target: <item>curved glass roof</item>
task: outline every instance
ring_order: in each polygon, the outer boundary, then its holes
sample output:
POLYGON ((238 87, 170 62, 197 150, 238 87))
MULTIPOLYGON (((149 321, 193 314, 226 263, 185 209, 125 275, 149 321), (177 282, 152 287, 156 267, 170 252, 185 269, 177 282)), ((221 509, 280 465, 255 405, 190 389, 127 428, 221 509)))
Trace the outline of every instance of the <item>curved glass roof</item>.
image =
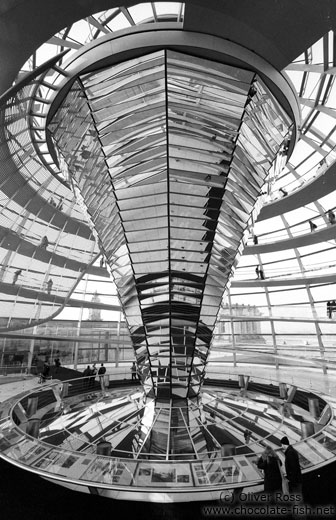
POLYGON ((148 24, 162 22, 177 22, 182 23, 184 15, 184 3, 178 2, 146 2, 127 7, 120 7, 94 13, 85 19, 79 20, 70 26, 65 27, 37 49, 21 69, 18 79, 22 73, 34 70, 38 67, 44 64, 46 60, 59 55, 62 51, 67 51, 66 57, 60 60, 58 64, 60 67, 65 58, 67 59, 79 49, 92 41, 109 34, 128 29, 143 24, 148 24))
MULTIPOLYGON (((312 364, 334 366, 334 325, 327 312, 326 301, 335 299, 336 229, 332 215, 336 210, 334 181, 335 119, 336 110, 334 32, 330 31, 287 66, 285 71, 295 87, 301 108, 302 119, 298 141, 288 162, 279 175, 256 222, 251 222, 249 242, 240 260, 223 304, 223 326, 219 332, 221 345, 225 347, 229 359, 253 359, 263 348, 275 363, 287 363, 293 353, 312 360, 312 364), (259 311, 260 333, 256 339, 249 331, 243 331, 242 322, 249 323, 245 316, 252 318, 254 307, 259 311), (266 279, 256 279, 256 265, 262 266, 266 279), (252 348, 247 357, 240 348, 245 348, 247 341, 252 348), (317 227, 311 229, 310 221, 317 227)), ((79 204, 68 187, 54 176, 60 169, 56 158, 50 156, 44 124, 50 100, 64 76, 62 67, 69 56, 90 41, 115 31, 126 30, 143 23, 172 22, 183 27, 184 4, 157 2, 117 8, 95 14, 62 30, 36 51, 21 70, 36 75, 28 86, 2 104, 1 153, 4 171, 1 181, 0 223, 2 235, 0 246, 1 254, 0 305, 3 331, 16 327, 15 318, 24 318, 31 324, 60 312, 65 304, 79 306, 92 286, 88 279, 99 280, 102 304, 111 309, 117 304, 107 269, 100 267, 100 249, 79 204), (37 67, 64 50, 68 51, 45 73, 37 71, 37 67), (48 280, 52 278, 52 299, 48 293, 48 280), (45 235, 49 241, 46 249, 41 241, 45 235), (13 285, 14 274, 21 272, 13 285)))

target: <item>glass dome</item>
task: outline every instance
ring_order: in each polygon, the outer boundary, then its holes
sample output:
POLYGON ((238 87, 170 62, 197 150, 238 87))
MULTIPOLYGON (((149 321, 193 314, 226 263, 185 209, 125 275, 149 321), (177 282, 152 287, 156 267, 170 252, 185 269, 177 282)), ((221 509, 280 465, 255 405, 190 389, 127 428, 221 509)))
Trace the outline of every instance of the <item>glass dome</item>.
MULTIPOLYGON (((298 136, 287 163, 278 165, 279 172, 272 186, 264 195, 265 204, 257 217, 249 221, 249 238, 223 299, 213 342, 212 358, 235 364, 257 362, 278 366, 303 364, 325 370, 334 368, 334 343, 336 307, 334 290, 336 257, 334 172, 335 116, 334 31, 329 31, 282 70, 294 87, 301 110, 301 121, 298 136)), ((45 123, 51 100, 66 77, 66 65, 74 54, 108 36, 141 31, 150 26, 183 30, 185 23, 185 6, 181 3, 156 2, 116 8, 95 13, 64 28, 39 47, 22 67, 12 89, 2 96, 1 154, 4 167, 1 185, 1 278, 0 282, 1 332, 4 338, 10 331, 38 325, 55 317, 79 319, 93 308, 92 297, 98 291, 100 301, 93 304, 110 320, 120 308, 110 270, 102 260, 102 248, 79 199, 72 194, 61 158, 53 154, 45 123)))

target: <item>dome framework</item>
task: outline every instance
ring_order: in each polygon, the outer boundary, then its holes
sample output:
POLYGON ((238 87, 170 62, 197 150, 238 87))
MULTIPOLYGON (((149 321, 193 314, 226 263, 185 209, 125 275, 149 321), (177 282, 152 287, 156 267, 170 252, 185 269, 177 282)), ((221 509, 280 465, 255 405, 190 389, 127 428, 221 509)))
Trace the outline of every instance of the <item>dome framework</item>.
MULTIPOLYGON (((1 154, 4 167, 1 187, 3 198, 2 216, 1 329, 4 339, 9 332, 42 323, 59 314, 67 306, 84 306, 85 290, 81 281, 89 276, 112 278, 118 289, 146 393, 160 399, 198 396, 211 343, 215 352, 234 364, 248 362, 318 366, 325 372, 334 366, 332 303, 334 286, 335 227, 333 219, 334 119, 334 12, 330 2, 322 2, 321 15, 310 34, 298 30, 295 46, 293 25, 285 16, 286 2, 272 15, 264 2, 264 29, 282 20, 288 30, 287 40, 260 30, 258 7, 248 8, 242 1, 235 9, 232 2, 219 9, 214 1, 205 8, 192 1, 175 5, 172 12, 158 14, 160 2, 151 4, 151 13, 137 23, 132 6, 90 15, 85 1, 76 15, 72 9, 57 17, 58 33, 49 34, 48 45, 59 46, 62 53, 36 69, 37 44, 46 28, 29 43, 31 72, 2 96, 1 154), (86 17, 92 42, 75 40, 75 23, 81 8, 86 17), (261 328, 257 338, 237 331, 240 322, 250 323, 251 315, 261 328), (211 13, 211 53, 200 19, 211 13), (118 16, 124 16, 128 25, 110 34, 118 16), (109 270, 98 268, 97 259, 103 254, 109 263, 109 270), (218 59, 217 39, 225 45, 225 58, 218 59), (259 313, 244 313, 244 305, 256 307, 259 313), (279 72, 285 68, 295 87, 279 72), (256 265, 266 276, 255 278, 256 265), (297 90, 297 106, 289 97, 297 90), (233 53, 237 46, 244 51, 239 57, 233 53), (177 43, 168 40, 175 30, 177 43), (267 205, 261 210, 259 195, 267 205), (217 341, 212 341, 213 330, 217 330, 217 341), (226 323, 218 333, 219 321, 226 323), (266 63, 261 71, 255 64, 266 63), (242 250, 249 234, 249 245, 242 250), (249 29, 241 32, 242 23, 249 29)), ((316 11, 308 5, 301 22, 308 27, 316 11)), ((118 309, 118 304, 108 302, 105 308, 118 309)), ((13 77, 12 66, 7 65, 8 78, 13 77)), ((300 3, 293 2, 290 7, 295 13, 300 3)), ((47 11, 41 6, 40 17, 47 11)))

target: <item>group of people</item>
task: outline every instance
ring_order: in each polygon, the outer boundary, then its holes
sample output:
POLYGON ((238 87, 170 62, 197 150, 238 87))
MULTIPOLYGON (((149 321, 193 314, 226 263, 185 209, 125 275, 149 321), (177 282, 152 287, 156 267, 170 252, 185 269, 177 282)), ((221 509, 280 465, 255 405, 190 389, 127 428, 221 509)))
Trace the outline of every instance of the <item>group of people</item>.
POLYGON ((258 468, 263 470, 264 474, 264 492, 274 496, 278 493, 287 493, 302 497, 302 475, 300 466, 298 453, 290 444, 288 437, 284 436, 280 441, 285 457, 285 468, 282 468, 282 462, 274 450, 269 446, 266 447, 257 463, 258 468))
POLYGON ((53 197, 50 197, 49 202, 52 206, 60 210, 61 212, 63 209, 63 199, 61 198, 60 197, 58 203, 55 201, 53 197))
MULTIPOLYGON (((17 282, 19 278, 22 274, 22 269, 16 269, 13 274, 12 285, 16 285, 17 282)), ((46 283, 46 290, 48 294, 51 294, 52 289, 53 285, 53 281, 50 277, 46 283)))
MULTIPOLYGON (((331 225, 334 225, 336 222, 336 216, 333 210, 329 209, 326 213, 328 220, 331 225)), ((311 233, 317 229, 317 225, 311 220, 308 221, 310 228, 311 233)))
MULTIPOLYGON (((95 362, 91 365, 92 366, 88 365, 83 372, 84 384, 85 387, 90 388, 94 387, 95 379, 98 374, 100 384, 102 389, 105 389, 104 376, 106 372, 106 368, 102 362, 98 370, 95 362)), ((133 361, 131 368, 131 380, 138 380, 139 378, 138 374, 138 370, 135 362, 133 361)))
POLYGON ((104 380, 104 376, 106 372, 106 368, 102 362, 98 370, 95 363, 93 363, 91 367, 88 364, 87 367, 83 372, 83 376, 85 379, 84 383, 86 387, 90 388, 94 387, 95 380, 97 375, 99 376, 99 380, 101 384, 101 387, 104 388, 105 386, 104 380))
MULTIPOLYGON (((61 364, 60 357, 59 359, 58 357, 54 359, 54 367, 51 367, 48 359, 47 358, 43 364, 43 365, 42 369, 40 373, 40 377, 39 382, 41 383, 45 383, 48 379, 52 379, 53 374, 57 374, 59 371, 60 366, 61 368, 61 364)), ((38 359, 33 359, 33 364, 39 365, 38 364, 38 359)))
MULTIPOLYGON (((336 216, 333 210, 329 209, 326 213, 329 223, 333 225, 336 223, 336 216)), ((310 231, 313 232, 317 229, 317 224, 312 221, 313 220, 308 220, 309 225, 310 227, 310 231)), ((253 244, 257 245, 258 243, 258 237, 257 235, 253 235, 253 244)), ((280 191, 284 192, 285 190, 280 189, 280 191)), ((287 191, 284 195, 285 196, 287 195, 287 191)))

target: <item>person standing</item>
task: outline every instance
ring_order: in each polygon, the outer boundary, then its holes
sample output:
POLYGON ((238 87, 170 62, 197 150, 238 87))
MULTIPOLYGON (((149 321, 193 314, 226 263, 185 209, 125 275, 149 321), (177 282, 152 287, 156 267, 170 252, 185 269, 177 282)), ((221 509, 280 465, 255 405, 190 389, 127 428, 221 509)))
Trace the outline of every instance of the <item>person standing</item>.
POLYGON ((328 301, 326 305, 327 307, 327 315, 330 320, 332 317, 332 305, 331 301, 328 301))
POLYGON ((51 294, 52 286, 53 286, 53 282, 51 278, 50 277, 47 283, 47 293, 50 294, 51 294))
POLYGON ((249 429, 246 429, 244 432, 244 437, 246 444, 248 444, 250 440, 252 433, 249 429))
POLYGON ((259 270, 260 279, 264 280, 265 278, 265 276, 263 268, 260 267, 259 270))
POLYGON ((132 380, 137 380, 137 368, 135 363, 134 360, 131 368, 132 378, 132 380))
POLYGON ((327 213, 329 222, 331 224, 335 224, 336 220, 335 214, 330 208, 327 213))
POLYGON ((104 390, 105 390, 105 383, 104 376, 106 372, 106 369, 103 363, 101 363, 101 365, 98 371, 99 380, 100 380, 101 389, 104 390))
POLYGON ((286 476, 288 480, 289 486, 289 492, 298 494, 302 495, 302 475, 299 461, 299 457, 297 451, 290 445, 289 440, 285 435, 280 441, 285 454, 285 464, 286 476))
POLYGON ((84 383, 84 387, 88 387, 89 385, 90 379, 89 377, 91 373, 91 370, 89 365, 87 365, 87 367, 83 372, 83 377, 85 378, 84 383))
POLYGON ((278 492, 281 493, 282 489, 282 477, 280 467, 282 464, 278 456, 275 452, 270 446, 266 446, 266 447, 260 458, 257 463, 257 467, 263 470, 264 474, 264 492, 273 494, 278 492))
POLYGON ((45 382, 49 376, 50 370, 50 366, 47 360, 46 360, 43 366, 43 371, 41 375, 42 382, 45 382))
POLYGON ((40 247, 44 249, 48 249, 47 248, 49 244, 49 241, 47 237, 48 236, 43 236, 40 243, 40 247))
POLYGON ((310 230, 312 232, 316 230, 317 226, 314 222, 311 221, 313 220, 309 220, 310 230))
POLYGON ((22 273, 22 271, 23 270, 19 269, 15 271, 13 277, 12 285, 15 285, 19 277, 22 273))
POLYGON ((89 385, 90 388, 94 387, 95 379, 97 373, 96 364, 94 363, 91 368, 90 372, 89 385))
POLYGON ((59 371, 60 366, 61 368, 61 363, 59 358, 55 358, 54 361, 55 369, 55 373, 58 373, 59 371))
POLYGON ((335 312, 336 310, 336 301, 334 300, 330 302, 330 315, 331 313, 330 317, 333 318, 333 312, 335 312))

